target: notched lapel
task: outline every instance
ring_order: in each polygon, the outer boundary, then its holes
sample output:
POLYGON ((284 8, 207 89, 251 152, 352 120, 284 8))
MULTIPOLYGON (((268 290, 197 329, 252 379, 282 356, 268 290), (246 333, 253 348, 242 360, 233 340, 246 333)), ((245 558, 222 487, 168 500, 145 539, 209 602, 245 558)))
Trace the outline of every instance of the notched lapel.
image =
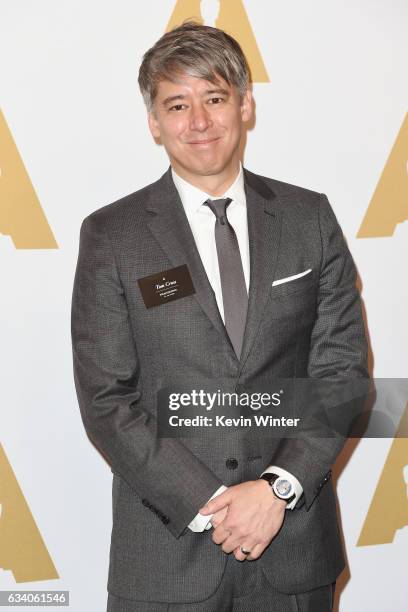
POLYGON ((250 260, 250 281, 248 301, 248 311, 241 355, 241 371, 253 346, 266 304, 269 297, 277 263, 280 245, 282 218, 282 213, 278 197, 258 176, 244 169, 248 225, 250 260))
POLYGON ((148 222, 149 229, 160 246, 175 267, 183 264, 187 264, 193 283, 196 292, 194 296, 207 316, 235 355, 234 351, 218 309, 215 295, 207 276, 178 193, 171 176, 171 167, 159 180, 154 192, 147 203, 146 208, 150 213, 151 218, 148 222))

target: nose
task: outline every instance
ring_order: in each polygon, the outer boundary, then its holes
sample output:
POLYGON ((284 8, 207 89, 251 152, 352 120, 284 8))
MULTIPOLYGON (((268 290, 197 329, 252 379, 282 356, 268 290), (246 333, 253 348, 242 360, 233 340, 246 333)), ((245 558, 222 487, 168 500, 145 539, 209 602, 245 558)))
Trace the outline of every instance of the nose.
POLYGON ((190 119, 190 130, 202 132, 208 129, 212 124, 211 118, 209 113, 206 109, 203 104, 199 103, 191 106, 191 110, 190 119))

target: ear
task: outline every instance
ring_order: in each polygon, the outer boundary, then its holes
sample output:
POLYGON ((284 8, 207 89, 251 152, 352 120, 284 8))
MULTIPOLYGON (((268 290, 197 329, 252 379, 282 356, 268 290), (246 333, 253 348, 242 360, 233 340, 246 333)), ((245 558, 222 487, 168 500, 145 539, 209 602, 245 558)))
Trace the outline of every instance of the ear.
POLYGON ((243 122, 248 122, 252 116, 253 108, 252 93, 250 89, 247 89, 241 101, 241 116, 243 122))
POLYGON ((155 116, 155 112, 154 111, 150 111, 149 113, 148 111, 148 122, 149 128, 154 139, 155 138, 160 138, 160 132, 159 123, 156 118, 155 116))

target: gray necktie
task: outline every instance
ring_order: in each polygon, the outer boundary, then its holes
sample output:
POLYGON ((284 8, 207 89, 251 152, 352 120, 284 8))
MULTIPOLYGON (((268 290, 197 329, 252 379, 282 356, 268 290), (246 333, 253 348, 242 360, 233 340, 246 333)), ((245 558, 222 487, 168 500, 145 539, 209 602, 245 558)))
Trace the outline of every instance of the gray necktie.
POLYGON ((226 215, 226 208, 233 201, 229 198, 213 200, 209 199, 204 202, 212 211, 216 217, 215 232, 215 237, 222 290, 225 326, 237 357, 240 358, 247 314, 248 297, 242 263, 236 234, 226 215))

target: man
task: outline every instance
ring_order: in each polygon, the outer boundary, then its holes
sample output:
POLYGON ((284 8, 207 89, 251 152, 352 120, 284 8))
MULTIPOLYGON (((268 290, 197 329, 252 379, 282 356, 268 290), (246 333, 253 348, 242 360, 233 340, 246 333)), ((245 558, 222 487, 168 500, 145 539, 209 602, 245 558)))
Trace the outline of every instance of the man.
POLYGON ((359 297, 355 287, 355 267, 326 195, 253 174, 239 163, 244 127, 253 115, 248 66, 238 43, 221 30, 188 22, 166 34, 144 56, 138 79, 147 108, 150 132, 165 147, 172 166, 158 181, 89 215, 83 222, 72 304, 72 329, 75 382, 83 421, 88 435, 110 463, 113 473, 113 518, 108 585, 108 612, 252 610, 284 612, 293 610, 325 612, 332 609, 334 582, 344 566, 330 470, 345 440, 340 436, 279 438, 262 435, 255 429, 180 438, 157 435, 157 392, 165 387, 184 388, 187 381, 215 381, 223 391, 240 393, 279 378, 366 378, 366 344, 359 297))

